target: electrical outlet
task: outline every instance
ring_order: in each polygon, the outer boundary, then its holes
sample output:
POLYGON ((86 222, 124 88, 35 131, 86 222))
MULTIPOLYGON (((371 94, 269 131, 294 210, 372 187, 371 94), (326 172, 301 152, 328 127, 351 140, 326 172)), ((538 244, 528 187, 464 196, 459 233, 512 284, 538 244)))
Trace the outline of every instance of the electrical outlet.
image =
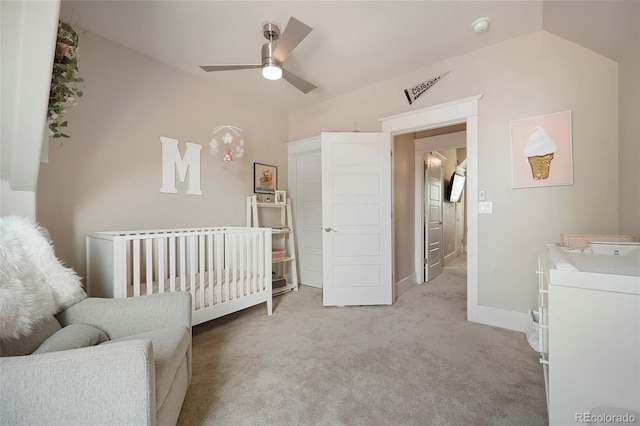
POLYGON ((478 204, 479 208, 479 214, 491 214, 492 212, 492 202, 481 202, 478 204))

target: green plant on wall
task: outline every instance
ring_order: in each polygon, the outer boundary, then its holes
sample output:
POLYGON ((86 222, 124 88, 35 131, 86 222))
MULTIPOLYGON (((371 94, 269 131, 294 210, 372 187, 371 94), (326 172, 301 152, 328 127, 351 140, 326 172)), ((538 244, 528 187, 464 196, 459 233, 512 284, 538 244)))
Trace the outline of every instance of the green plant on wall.
POLYGON ((47 117, 49 128, 49 136, 56 138, 64 137, 68 138, 69 136, 63 132, 63 128, 67 127, 68 122, 63 119, 67 108, 78 104, 78 100, 83 94, 82 89, 76 84, 84 81, 78 75, 77 57, 78 51, 78 35, 70 25, 60 21, 58 26, 57 41, 55 51, 47 117))

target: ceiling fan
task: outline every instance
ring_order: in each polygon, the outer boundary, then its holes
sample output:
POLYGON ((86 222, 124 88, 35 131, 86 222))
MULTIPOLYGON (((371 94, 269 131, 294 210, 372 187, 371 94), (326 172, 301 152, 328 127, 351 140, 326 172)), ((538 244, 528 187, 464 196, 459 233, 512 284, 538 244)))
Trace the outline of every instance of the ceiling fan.
POLYGON ((270 22, 263 24, 263 35, 269 41, 262 46, 262 63, 253 65, 232 65, 200 66, 206 72, 245 69, 262 68, 262 73, 264 78, 272 80, 277 80, 283 78, 305 94, 315 89, 316 86, 296 75, 288 71, 283 67, 283 63, 288 56, 310 32, 312 28, 292 17, 291 17, 285 29, 281 34, 279 27, 274 23, 270 22))

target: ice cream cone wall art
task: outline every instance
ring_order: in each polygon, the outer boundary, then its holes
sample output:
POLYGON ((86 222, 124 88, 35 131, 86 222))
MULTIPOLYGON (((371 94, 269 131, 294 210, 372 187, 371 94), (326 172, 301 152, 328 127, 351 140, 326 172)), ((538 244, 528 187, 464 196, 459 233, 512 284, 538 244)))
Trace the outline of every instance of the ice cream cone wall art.
POLYGON ((571 110, 511 121, 512 172, 513 188, 521 188, 545 186, 573 185, 571 110))

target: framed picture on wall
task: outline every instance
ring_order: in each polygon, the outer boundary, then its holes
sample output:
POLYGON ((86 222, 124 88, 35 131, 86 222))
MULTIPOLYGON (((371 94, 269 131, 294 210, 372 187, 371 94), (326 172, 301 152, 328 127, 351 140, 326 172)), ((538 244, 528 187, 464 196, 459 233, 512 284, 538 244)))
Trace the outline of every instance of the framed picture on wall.
POLYGON ((254 193, 270 194, 274 194, 277 187, 277 168, 276 166, 259 163, 254 163, 254 193))
POLYGON ((572 133, 571 110, 511 121, 512 175, 512 188, 521 188, 566 185, 573 185, 572 133))
POLYGON ((280 190, 276 190, 275 193, 275 204, 286 204, 286 191, 280 190))

